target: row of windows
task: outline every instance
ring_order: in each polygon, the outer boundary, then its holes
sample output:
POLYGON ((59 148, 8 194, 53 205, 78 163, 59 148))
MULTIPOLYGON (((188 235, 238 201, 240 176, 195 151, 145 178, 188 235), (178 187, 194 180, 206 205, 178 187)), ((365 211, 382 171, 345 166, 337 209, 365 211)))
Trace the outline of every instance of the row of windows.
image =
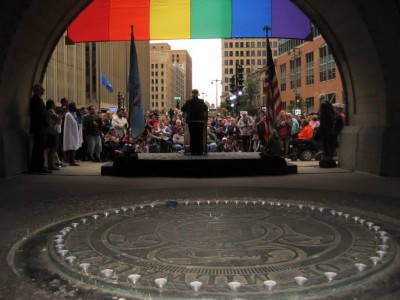
MULTIPOLYGON (((157 86, 156 87, 152 86, 151 89, 153 93, 154 91, 158 92, 158 90, 159 90, 157 86)), ((161 90, 163 92, 164 92, 164 88, 162 85, 161 90)))
MULTIPOLYGON (((158 76, 158 71, 154 72, 152 70, 151 75, 152 76, 158 76)), ((162 71, 160 72, 161 76, 164 76, 164 72, 162 71)))
MULTIPOLYGON (((151 108, 158 107, 160 106, 159 103, 160 105, 160 103, 156 102, 157 103, 153 102, 152 102, 151 106, 153 107, 151 108)), ((161 101, 161 107, 165 107, 165 105, 163 101, 162 103, 161 101)))
MULTIPOLYGON (((258 41, 260 42, 224 42, 224 48, 256 48, 254 47, 261 48, 266 48, 266 44, 265 40, 264 42, 258 41)), ((275 41, 272 42, 272 47, 277 47, 277 42, 275 41)))
MULTIPOLYGON (((158 84, 158 82, 159 84, 158 79, 152 79, 151 82, 153 84, 158 84)), ((160 80, 161 84, 164 84, 164 79, 162 79, 160 80)))
POLYGON ((224 65, 227 66, 233 66, 239 64, 243 66, 247 65, 249 66, 254 65, 263 66, 261 65, 266 65, 266 59, 257 59, 257 61, 254 59, 248 59, 246 60, 224 60, 224 65))
MULTIPOLYGON (((154 99, 158 100, 159 99, 159 95, 157 94, 152 94, 151 97, 154 101, 154 99)), ((160 97, 160 99, 164 99, 164 94, 161 94, 160 97)))
MULTIPOLYGON (((151 64, 151 69, 158 68, 158 64, 151 64)), ((162 70, 164 68, 164 64, 160 64, 162 70)))

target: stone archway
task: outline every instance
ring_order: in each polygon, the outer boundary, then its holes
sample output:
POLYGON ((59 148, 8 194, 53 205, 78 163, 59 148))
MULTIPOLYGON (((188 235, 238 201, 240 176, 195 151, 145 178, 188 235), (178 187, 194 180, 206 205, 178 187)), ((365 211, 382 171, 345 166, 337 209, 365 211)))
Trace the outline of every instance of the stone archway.
MULTIPOLYGON (((293 0, 313 21, 320 29, 335 54, 336 61, 339 65, 345 91, 350 123, 343 133, 341 147, 346 150, 340 154, 340 164, 349 169, 387 176, 399 176, 400 133, 398 129, 400 122, 396 115, 400 112, 400 91, 397 86, 397 80, 400 76, 400 62, 397 50, 400 43, 400 0, 390 0, 378 4, 371 0, 337 0, 334 5, 319 0, 293 0)), ((89 4, 90 0, 79 1, 61 0, 57 1, 45 0, 16 0, 2 8, 0 22, 0 102, 3 109, 0 110, 0 177, 11 176, 28 170, 29 127, 28 108, 31 85, 42 78, 49 58, 58 40, 67 26, 85 6, 89 4)))

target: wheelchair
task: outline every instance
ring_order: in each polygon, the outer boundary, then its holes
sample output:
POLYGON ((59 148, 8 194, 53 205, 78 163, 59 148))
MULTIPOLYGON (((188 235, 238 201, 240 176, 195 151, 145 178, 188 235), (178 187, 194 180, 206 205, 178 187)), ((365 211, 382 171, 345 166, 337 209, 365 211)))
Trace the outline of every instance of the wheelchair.
POLYGON ((294 143, 289 145, 289 152, 288 157, 293 161, 297 161, 298 158, 302 161, 311 161, 313 158, 318 161, 322 160, 323 152, 318 149, 315 144, 313 140, 296 140, 294 143))

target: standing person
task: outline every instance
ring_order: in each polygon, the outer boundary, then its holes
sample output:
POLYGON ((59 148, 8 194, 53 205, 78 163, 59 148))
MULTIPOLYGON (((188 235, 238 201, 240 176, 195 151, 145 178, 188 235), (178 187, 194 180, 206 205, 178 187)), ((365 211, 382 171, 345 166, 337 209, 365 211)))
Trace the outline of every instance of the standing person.
POLYGON ((76 152, 82 145, 82 139, 79 128, 78 123, 76 119, 76 104, 73 102, 69 102, 68 106, 68 110, 65 117, 64 124, 63 148, 63 150, 67 152, 69 163, 70 166, 80 166, 75 161, 76 152))
POLYGON ((94 106, 90 106, 88 109, 90 113, 84 117, 83 122, 83 126, 85 130, 86 136, 87 146, 88 150, 87 150, 90 160, 94 162, 102 162, 100 155, 102 151, 102 133, 100 129, 102 124, 101 119, 97 114, 94 106))
POLYGON ((319 128, 317 132, 318 137, 320 137, 322 141, 322 145, 324 154, 324 158, 319 163, 320 167, 329 168, 337 166, 333 158, 337 142, 337 137, 335 133, 334 127, 335 123, 335 115, 332 103, 326 100, 325 95, 320 95, 320 107, 319 112, 320 120, 320 124, 319 128))
POLYGON ((266 142, 265 135, 266 135, 267 121, 266 114, 264 110, 262 109, 259 110, 259 115, 254 126, 259 138, 260 144, 263 146, 265 146, 266 142))
POLYGON ((278 134, 281 145, 283 155, 286 156, 288 155, 289 145, 289 141, 291 137, 290 134, 291 125, 289 125, 289 121, 282 118, 281 122, 277 126, 279 134, 278 134))
POLYGON ((243 112, 242 114, 242 118, 238 121, 238 126, 240 130, 240 134, 242 141, 242 148, 243 152, 248 152, 250 147, 250 142, 251 130, 253 126, 253 119, 249 117, 248 118, 247 112, 243 112))
POLYGON ((198 90, 194 89, 192 92, 192 98, 186 101, 186 102, 182 107, 182 111, 186 113, 186 121, 188 124, 190 136, 190 150, 192 155, 203 155, 204 126, 207 121, 207 114, 208 108, 204 101, 204 100, 198 98, 199 94, 198 90))
POLYGON ((45 90, 41 84, 35 84, 32 89, 33 95, 30 101, 30 132, 33 136, 33 145, 31 157, 31 166, 30 171, 34 173, 53 173, 49 170, 44 165, 45 161, 46 139, 47 131, 49 127, 49 124, 46 107, 42 98, 44 94, 45 90))
POLYGON ((127 120, 124 116, 124 112, 123 109, 118 109, 117 114, 117 115, 113 117, 112 121, 112 125, 117 131, 118 136, 122 139, 125 136, 126 132, 125 132, 127 128, 128 124, 127 120))
POLYGON ((62 121, 62 116, 57 115, 55 111, 56 105, 55 107, 55 103, 52 99, 48 99, 46 103, 46 107, 48 116, 49 125, 47 133, 47 138, 46 144, 47 148, 47 152, 48 170, 60 170, 60 168, 56 167, 56 158, 59 138, 59 134, 57 129, 57 125, 60 125, 62 121))

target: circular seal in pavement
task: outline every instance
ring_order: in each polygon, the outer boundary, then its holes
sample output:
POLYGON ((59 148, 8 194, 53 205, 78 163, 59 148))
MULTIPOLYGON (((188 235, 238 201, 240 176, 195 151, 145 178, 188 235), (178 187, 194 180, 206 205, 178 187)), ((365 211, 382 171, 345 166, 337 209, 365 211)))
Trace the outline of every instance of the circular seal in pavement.
POLYGON ((70 297, 89 298, 94 293, 108 295, 112 294, 135 298, 189 299, 193 298, 222 299, 238 298, 255 299, 266 297, 287 299, 289 293, 301 298, 347 290, 381 276, 397 255, 397 247, 389 235, 380 224, 375 224, 364 218, 339 211, 285 201, 261 200, 233 200, 178 201, 177 207, 170 208, 160 203, 146 203, 96 213, 46 227, 22 243, 15 257, 15 264, 19 270, 32 278, 45 288, 60 293, 60 285, 76 287, 70 297))

